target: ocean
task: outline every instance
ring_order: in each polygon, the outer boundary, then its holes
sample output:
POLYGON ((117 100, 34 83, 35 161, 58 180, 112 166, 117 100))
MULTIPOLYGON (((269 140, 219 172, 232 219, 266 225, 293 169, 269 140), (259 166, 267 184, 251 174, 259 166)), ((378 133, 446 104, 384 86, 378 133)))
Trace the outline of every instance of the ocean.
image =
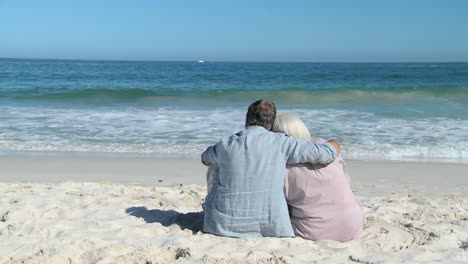
POLYGON ((247 108, 250 103, 261 98, 274 100, 279 112, 294 111, 303 119, 314 137, 337 138, 343 145, 343 154, 346 159, 457 162, 468 163, 468 63, 301 63, 157 62, 53 60, 0 59, 0 155, 106 155, 172 158, 197 158, 207 146, 242 129, 247 108))

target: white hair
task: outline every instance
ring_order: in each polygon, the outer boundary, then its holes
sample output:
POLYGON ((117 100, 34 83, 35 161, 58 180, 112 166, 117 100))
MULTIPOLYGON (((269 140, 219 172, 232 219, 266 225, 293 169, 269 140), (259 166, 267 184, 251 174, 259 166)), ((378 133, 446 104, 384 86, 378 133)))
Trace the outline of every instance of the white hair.
POLYGON ((273 131, 278 132, 282 132, 297 139, 308 141, 311 141, 312 138, 308 129, 298 116, 293 113, 283 113, 277 115, 273 127, 273 131))

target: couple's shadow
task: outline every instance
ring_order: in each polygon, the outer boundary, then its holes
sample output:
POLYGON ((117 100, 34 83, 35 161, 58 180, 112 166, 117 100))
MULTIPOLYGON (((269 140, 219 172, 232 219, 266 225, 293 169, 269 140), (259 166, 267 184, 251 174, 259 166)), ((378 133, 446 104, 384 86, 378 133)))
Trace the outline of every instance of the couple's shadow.
POLYGON ((176 211, 172 210, 167 210, 167 211, 156 209, 149 210, 145 207, 131 207, 124 210, 127 214, 138 218, 142 218, 146 223, 159 223, 166 227, 173 225, 177 225, 183 230, 188 229, 195 233, 202 231, 203 223, 203 212, 180 213, 176 211))

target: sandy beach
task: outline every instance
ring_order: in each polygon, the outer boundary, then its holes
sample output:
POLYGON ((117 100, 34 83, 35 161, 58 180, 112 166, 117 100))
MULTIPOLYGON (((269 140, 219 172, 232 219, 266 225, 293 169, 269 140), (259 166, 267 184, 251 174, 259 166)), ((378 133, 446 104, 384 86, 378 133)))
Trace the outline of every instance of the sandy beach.
POLYGON ((202 222, 201 205, 206 194, 204 179, 205 168, 196 160, 172 160, 64 157, 1 157, 0 165, 0 263, 399 263, 467 263, 468 259, 468 164, 377 162, 352 161, 348 163, 354 191, 365 206, 367 224, 364 229, 362 239, 345 243, 330 241, 310 241, 299 238, 272 238, 246 239, 224 238, 200 232, 202 222))
POLYGON ((0 35, 0 264, 155 264, 160 263, 305 264, 468 263, 468 1, 297 1, 292 4, 285 1, 0 1, 0 35), (310 240, 293 236, 295 232, 306 237, 348 241, 310 240), (207 169, 211 165, 207 187, 207 169), (294 164, 308 161, 316 164, 294 164), (279 236, 256 238, 260 235, 279 236))

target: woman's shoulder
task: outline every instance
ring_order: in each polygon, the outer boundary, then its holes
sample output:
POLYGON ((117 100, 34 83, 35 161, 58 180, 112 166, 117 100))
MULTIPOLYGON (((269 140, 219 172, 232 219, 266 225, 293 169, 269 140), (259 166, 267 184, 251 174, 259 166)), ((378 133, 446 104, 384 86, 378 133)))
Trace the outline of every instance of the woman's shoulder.
POLYGON ((327 141, 325 139, 321 138, 313 138, 312 137, 311 142, 321 144, 327 143, 327 141))

